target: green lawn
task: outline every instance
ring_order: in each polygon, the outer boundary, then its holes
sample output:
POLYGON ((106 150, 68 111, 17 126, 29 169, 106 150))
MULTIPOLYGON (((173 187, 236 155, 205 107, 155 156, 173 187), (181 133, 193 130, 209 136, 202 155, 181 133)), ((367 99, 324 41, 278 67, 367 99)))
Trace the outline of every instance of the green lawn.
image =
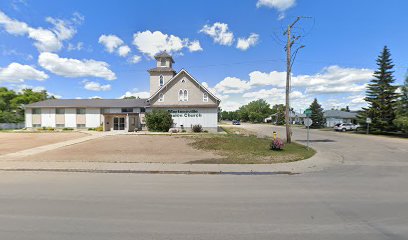
POLYGON ((271 163, 279 163, 296 161, 309 158, 315 154, 315 150, 311 149, 307 150, 305 146, 296 143, 286 144, 283 151, 273 151, 269 149, 272 139, 268 138, 259 138, 253 135, 249 135, 235 134, 229 129, 225 135, 209 134, 208 135, 196 136, 190 137, 194 140, 191 144, 194 148, 211 151, 214 151, 225 158, 220 159, 211 159, 192 162, 193 163, 206 163, 229 164, 248 164, 271 163))

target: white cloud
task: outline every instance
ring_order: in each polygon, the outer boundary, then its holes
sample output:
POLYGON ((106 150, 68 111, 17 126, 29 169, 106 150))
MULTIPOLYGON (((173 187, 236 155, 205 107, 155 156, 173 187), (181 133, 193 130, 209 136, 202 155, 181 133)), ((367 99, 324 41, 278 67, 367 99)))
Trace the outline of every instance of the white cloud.
POLYGON ((100 83, 91 81, 84 81, 84 88, 91 91, 106 91, 111 90, 111 86, 110 84, 102 85, 100 83))
POLYGON ((54 96, 56 98, 62 98, 62 96, 48 91, 45 87, 41 86, 34 86, 23 84, 12 84, 11 86, 16 92, 21 93, 25 89, 32 89, 32 91, 37 92, 47 91, 47 94, 50 96, 54 96))
MULTIPOLYGON (((324 107, 329 109, 333 106, 337 106, 344 107, 348 105, 356 109, 366 105, 364 98, 364 93, 367 84, 372 78, 373 70, 368 69, 348 68, 340 67, 335 65, 323 68, 320 72, 310 75, 302 75, 292 76, 291 108, 302 109, 310 105, 314 97, 318 97, 324 107)), ((286 102, 285 101, 286 72, 273 71, 268 73, 257 71, 249 72, 249 80, 244 80, 234 77, 226 77, 212 88, 205 83, 202 84, 208 87, 208 89, 222 99, 221 108, 229 110, 236 110, 238 105, 242 105, 254 100, 262 98, 272 105, 286 102), (272 88, 261 88, 265 86, 272 86, 272 88)))
POLYGON ((120 97, 121 98, 130 97, 143 98, 141 99, 148 98, 150 97, 150 93, 146 91, 139 91, 139 90, 135 88, 136 89, 130 90, 132 91, 127 91, 125 94, 120 97))
POLYGON ((23 82, 26 80, 37 80, 41 81, 47 79, 48 75, 42 71, 40 71, 31 66, 27 65, 23 65, 18 63, 12 63, 7 66, 8 67, 2 68, 0 68, 0 82, 23 82))
POLYGON ((151 58, 156 54, 163 51, 167 51, 169 53, 178 53, 184 48, 188 48, 191 52, 203 50, 197 40, 191 41, 187 38, 182 39, 177 36, 165 34, 159 31, 152 32, 148 30, 143 32, 138 32, 133 35, 133 43, 141 53, 145 54, 151 58))
POLYGON ((196 41, 193 41, 188 44, 188 48, 190 52, 203 51, 202 47, 201 46, 199 41, 198 40, 194 40, 196 41))
POLYGON ((234 40, 234 34, 228 28, 228 24, 224 23, 217 22, 212 25, 207 25, 209 24, 204 25, 202 29, 199 31, 213 38, 214 42, 223 45, 231 46, 233 44, 234 40))
POLYGON ((68 51, 72 51, 77 50, 79 51, 83 49, 83 42, 79 42, 75 45, 71 43, 68 44, 67 49, 68 51))
POLYGON ((25 23, 17 20, 11 19, 7 16, 4 13, 0 12, 0 24, 4 25, 7 32, 11 34, 18 35, 26 35, 35 41, 34 45, 36 46, 39 51, 51 51, 49 52, 57 51, 61 49, 63 45, 63 41, 71 39, 76 33, 75 25, 70 21, 47 17, 46 21, 52 24, 54 26, 50 29, 38 28, 34 28, 29 26, 25 23))
POLYGON ((259 39, 259 35, 252 32, 248 38, 238 38, 238 41, 236 47, 241 50, 245 51, 246 50, 250 47, 254 46, 258 43, 259 39))
POLYGON ((320 93, 343 93, 356 92, 365 90, 365 84, 371 80, 374 71, 369 69, 344 68, 334 65, 325 68, 319 73, 312 75, 300 75, 292 78, 293 86, 307 86, 307 92, 320 93))
POLYGON ((73 25, 69 22, 63 20, 50 17, 48 17, 47 16, 46 21, 50 23, 54 26, 52 29, 52 30, 56 35, 59 40, 65 40, 70 39, 76 34, 76 30, 73 25))
MULTIPOLYGON (((3 25, 6 31, 11 34, 16 35, 26 35, 30 38, 34 40, 34 46, 41 52, 54 52, 60 50, 63 46, 63 41, 71 39, 75 35, 76 31, 75 26, 76 22, 73 22, 69 20, 63 20, 50 17, 45 18, 47 19, 45 20, 53 25, 53 27, 49 29, 45 29, 40 27, 36 28, 31 27, 27 24, 23 22, 13 19, 7 16, 4 12, 0 11, 0 25, 3 25)), ((78 19, 75 16, 71 19, 78 19)))
POLYGON ((296 5, 296 0, 258 0, 256 5, 259 9, 259 7, 264 7, 273 8, 279 11, 279 20, 283 19, 285 17, 285 13, 284 12, 288 9, 296 5))
POLYGON ((116 79, 115 73, 110 70, 109 66, 106 62, 98 61, 90 59, 88 60, 86 59, 82 60, 67 58, 60 58, 57 54, 46 52, 39 54, 38 62, 40 66, 57 75, 68 77, 96 77, 103 78, 108 80, 112 80, 116 79))
POLYGON ((118 37, 115 35, 101 35, 99 38, 98 42, 104 45, 107 52, 112 53, 119 47, 124 44, 123 40, 118 37))
POLYGON ((105 46, 105 50, 110 53, 117 52, 115 53, 122 57, 126 57, 131 51, 130 47, 128 45, 124 44, 124 42, 122 39, 115 35, 101 35, 99 38, 98 42, 103 45, 105 46))
POLYGON ((135 55, 133 55, 129 60, 129 62, 135 64, 140 62, 141 60, 141 56, 135 55))
POLYGON ((226 94, 231 93, 242 93, 251 88, 248 82, 235 77, 227 77, 225 78, 217 84, 215 85, 214 90, 218 93, 226 94))
POLYGON ((126 57, 131 51, 130 47, 126 45, 122 46, 118 48, 118 52, 119 56, 124 57, 126 57))
POLYGON ((5 30, 9 33, 15 35, 23 35, 27 33, 29 29, 29 27, 26 23, 15 20, 8 17, 4 12, 0 11, 0 24, 4 26, 5 30))
POLYGON ((221 102, 221 107, 224 112, 224 110, 227 111, 234 111, 239 109, 243 104, 244 103, 233 101, 229 101, 227 102, 221 102))
POLYGON ((259 72, 261 71, 254 71, 249 74, 250 80, 249 82, 251 86, 267 86, 269 85, 281 87, 285 86, 286 82, 286 72, 283 72, 273 71, 269 73, 259 72))
MULTIPOLYGON (((310 75, 299 75, 291 77, 292 87, 306 87, 306 91, 310 93, 342 93, 363 91, 365 88, 365 84, 371 80, 373 72, 373 70, 367 69, 345 68, 335 65, 323 68, 323 70, 316 74, 310 75)), ((273 71, 269 73, 266 73, 258 71, 254 71, 249 74, 250 78, 249 84, 252 86, 271 86, 282 87, 286 85, 286 72, 281 72, 273 71)))

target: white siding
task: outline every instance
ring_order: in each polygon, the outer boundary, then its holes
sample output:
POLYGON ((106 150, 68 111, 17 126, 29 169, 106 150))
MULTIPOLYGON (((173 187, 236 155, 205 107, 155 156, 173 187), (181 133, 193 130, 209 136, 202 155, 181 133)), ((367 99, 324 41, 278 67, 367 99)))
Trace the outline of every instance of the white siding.
POLYGON ((25 127, 27 128, 31 128, 32 126, 32 110, 31 108, 27 108, 26 110, 25 108, 25 127))
POLYGON ((88 128, 92 128, 99 127, 101 123, 101 119, 100 110, 99 108, 87 108, 86 111, 86 127, 88 128))
POLYGON ((173 108, 168 110, 174 111, 172 113, 174 123, 174 127, 178 128, 182 125, 187 129, 194 125, 200 124, 204 128, 217 128, 218 122, 218 108, 173 108))
POLYGON ((109 109, 105 109, 105 113, 121 113, 121 108, 107 108, 109 109))
POLYGON ((76 108, 66 108, 65 111, 65 127, 70 128, 76 128, 76 108))
POLYGON ((55 127, 55 108, 42 108, 41 111, 41 123, 42 127, 55 127))

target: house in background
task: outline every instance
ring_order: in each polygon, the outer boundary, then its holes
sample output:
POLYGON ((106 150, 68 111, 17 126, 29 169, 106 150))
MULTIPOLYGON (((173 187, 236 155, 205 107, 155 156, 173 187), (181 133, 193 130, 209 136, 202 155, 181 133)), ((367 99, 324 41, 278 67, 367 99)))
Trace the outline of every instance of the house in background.
MULTIPOLYGON (((290 119, 291 124, 297 124, 302 125, 304 122, 305 117, 306 119, 306 115, 301 113, 297 113, 293 111, 292 111, 289 113, 290 119)), ((279 117, 278 114, 280 113, 276 113, 264 119, 264 122, 267 123, 271 123, 276 124, 279 117)), ((285 114, 283 113, 282 113, 283 115, 285 114)))
POLYGON ((357 112, 349 112, 337 110, 326 110, 328 111, 324 111, 323 115, 326 123, 325 124, 326 127, 335 127, 333 126, 339 123, 353 123, 355 120, 357 116, 357 112))

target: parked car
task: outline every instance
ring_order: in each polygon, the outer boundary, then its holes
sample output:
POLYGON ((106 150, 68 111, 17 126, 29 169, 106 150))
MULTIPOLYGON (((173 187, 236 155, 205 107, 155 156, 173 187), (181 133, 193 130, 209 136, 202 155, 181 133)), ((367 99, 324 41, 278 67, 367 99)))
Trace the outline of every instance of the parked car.
POLYGON ((240 121, 238 120, 233 120, 232 123, 234 125, 240 125, 240 121))
POLYGON ((360 126, 358 124, 346 123, 339 123, 335 125, 334 128, 335 131, 340 131, 344 132, 348 131, 357 130, 360 126))

